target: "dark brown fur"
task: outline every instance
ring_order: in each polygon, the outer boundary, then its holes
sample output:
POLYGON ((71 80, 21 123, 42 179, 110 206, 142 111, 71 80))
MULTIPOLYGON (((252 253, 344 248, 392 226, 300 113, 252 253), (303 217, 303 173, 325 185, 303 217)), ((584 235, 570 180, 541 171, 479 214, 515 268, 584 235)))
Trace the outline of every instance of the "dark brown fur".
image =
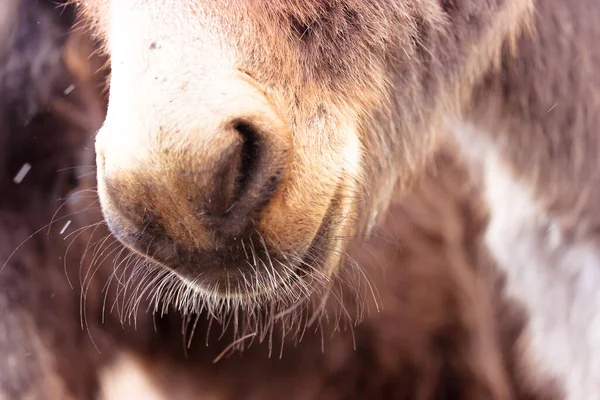
MULTIPOLYGON (((68 287, 67 276, 74 282, 78 282, 77 271, 83 244, 76 246, 76 256, 65 259, 64 236, 58 233, 70 217, 64 208, 57 210, 66 195, 78 185, 78 177, 83 172, 77 167, 85 162, 81 152, 89 143, 90 127, 98 124, 101 113, 93 94, 68 68, 63 57, 67 33, 73 21, 63 20, 50 4, 30 1, 15 1, 14 19, 7 21, 8 33, 1 41, 7 44, 0 56, 0 188, 0 316, 0 399, 63 399, 92 398, 98 389, 97 370, 100 358, 89 339, 87 329, 81 329, 79 303, 81 291, 79 286, 68 287), (33 167, 19 184, 13 182, 13 178, 26 162, 33 167), (53 218, 56 223, 43 229, 53 218), (65 95, 70 85, 76 86, 65 95)), ((91 325, 97 326, 96 317, 91 325)))

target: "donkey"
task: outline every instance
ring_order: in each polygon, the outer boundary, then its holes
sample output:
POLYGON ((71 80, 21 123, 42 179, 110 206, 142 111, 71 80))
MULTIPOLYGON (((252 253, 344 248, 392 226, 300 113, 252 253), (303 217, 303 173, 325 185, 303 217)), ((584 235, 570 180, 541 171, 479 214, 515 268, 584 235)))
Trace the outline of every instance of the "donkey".
POLYGON ((155 294, 189 312, 205 307, 215 314, 231 313, 249 323, 250 331, 286 318, 301 320, 295 310, 315 293, 326 297, 330 283, 338 275, 351 239, 367 235, 382 221, 395 188, 407 189, 440 143, 440 132, 452 132, 476 171, 481 172, 491 215, 485 241, 493 258, 507 274, 507 293, 525 306, 531 322, 519 341, 522 374, 534 387, 556 382, 568 399, 600 399, 600 326, 597 224, 600 217, 597 124, 600 50, 594 44, 600 40, 600 5, 594 0, 472 0, 301 0, 246 1, 182 0, 175 5, 160 1, 90 0, 82 3, 85 14, 104 43, 111 62, 110 91, 107 117, 96 139, 98 190, 105 220, 117 239, 163 272, 155 294), (265 309, 270 318, 253 317, 265 309))

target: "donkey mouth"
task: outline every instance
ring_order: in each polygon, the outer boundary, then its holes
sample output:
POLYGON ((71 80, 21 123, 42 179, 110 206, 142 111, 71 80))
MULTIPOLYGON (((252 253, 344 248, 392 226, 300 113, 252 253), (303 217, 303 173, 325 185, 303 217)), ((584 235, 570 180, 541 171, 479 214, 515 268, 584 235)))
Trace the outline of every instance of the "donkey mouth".
POLYGON ((334 216, 338 214, 339 196, 335 195, 318 229, 307 249, 301 252, 284 252, 268 242, 257 230, 243 238, 237 238, 212 249, 200 250, 174 240, 159 226, 146 226, 142 232, 132 229, 121 223, 115 223, 109 214, 105 215, 105 220, 113 235, 126 247, 153 264, 170 271, 196 292, 212 298, 223 299, 234 299, 256 303, 263 303, 274 300, 291 301, 298 301, 311 295, 316 286, 326 284, 332 279, 327 272, 332 269, 332 264, 339 262, 339 252, 332 250, 333 235, 338 229, 334 216))

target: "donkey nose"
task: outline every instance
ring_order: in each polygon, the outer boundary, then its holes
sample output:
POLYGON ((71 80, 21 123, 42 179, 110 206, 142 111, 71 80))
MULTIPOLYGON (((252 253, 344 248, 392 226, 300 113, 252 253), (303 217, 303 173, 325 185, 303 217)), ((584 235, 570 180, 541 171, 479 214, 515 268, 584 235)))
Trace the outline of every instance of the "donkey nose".
POLYGON ((147 225, 160 226, 160 232, 174 240, 209 246, 207 240, 224 239, 243 236, 260 220, 261 212, 278 193, 290 164, 290 135, 287 126, 264 96, 250 85, 239 83, 212 92, 207 90, 207 97, 199 100, 196 107, 185 106, 194 114, 182 116, 180 111, 157 116, 158 125, 151 130, 127 132, 121 135, 107 123, 97 138, 99 191, 106 219, 113 231, 128 232, 132 242, 139 241, 141 235, 156 233, 147 225))
POLYGON ((274 145, 269 139, 271 124, 264 125, 255 117, 234 117, 226 124, 231 132, 219 134, 230 136, 230 140, 215 145, 215 152, 221 154, 213 161, 210 157, 199 160, 195 167, 183 174, 181 185, 191 190, 191 197, 198 211, 198 216, 211 231, 228 235, 240 235, 251 225, 257 222, 260 212, 271 200, 279 187, 287 166, 287 151, 274 145), (219 144, 222 148, 218 149, 219 144))

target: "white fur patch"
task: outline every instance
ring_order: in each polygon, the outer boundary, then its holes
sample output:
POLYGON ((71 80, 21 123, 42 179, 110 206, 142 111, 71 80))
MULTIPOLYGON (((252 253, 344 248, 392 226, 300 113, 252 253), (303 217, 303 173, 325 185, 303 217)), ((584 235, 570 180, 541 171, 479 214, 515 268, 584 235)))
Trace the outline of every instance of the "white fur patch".
POLYGON ((139 359, 131 355, 124 354, 113 364, 104 370, 101 376, 100 382, 101 388, 100 400, 117 400, 132 399, 155 400, 167 400, 167 398, 155 388, 150 379, 151 378, 139 359))
MULTIPOLYGON (((561 384, 568 400, 589 400, 600 399, 600 251, 593 243, 567 242, 551 217, 540 212, 532 195, 527 188, 519 184, 504 166, 492 147, 483 145, 477 157, 484 168, 485 195, 491 212, 491 219, 486 235, 486 243, 500 266, 506 272, 508 280, 507 293, 510 297, 520 300, 526 307, 530 317, 528 328, 518 347, 525 351, 523 363, 528 376, 534 380, 533 385, 543 384, 545 378, 555 378, 561 384)), ((473 143, 465 138, 477 134, 472 127, 462 126, 454 130, 462 144, 473 143)))

